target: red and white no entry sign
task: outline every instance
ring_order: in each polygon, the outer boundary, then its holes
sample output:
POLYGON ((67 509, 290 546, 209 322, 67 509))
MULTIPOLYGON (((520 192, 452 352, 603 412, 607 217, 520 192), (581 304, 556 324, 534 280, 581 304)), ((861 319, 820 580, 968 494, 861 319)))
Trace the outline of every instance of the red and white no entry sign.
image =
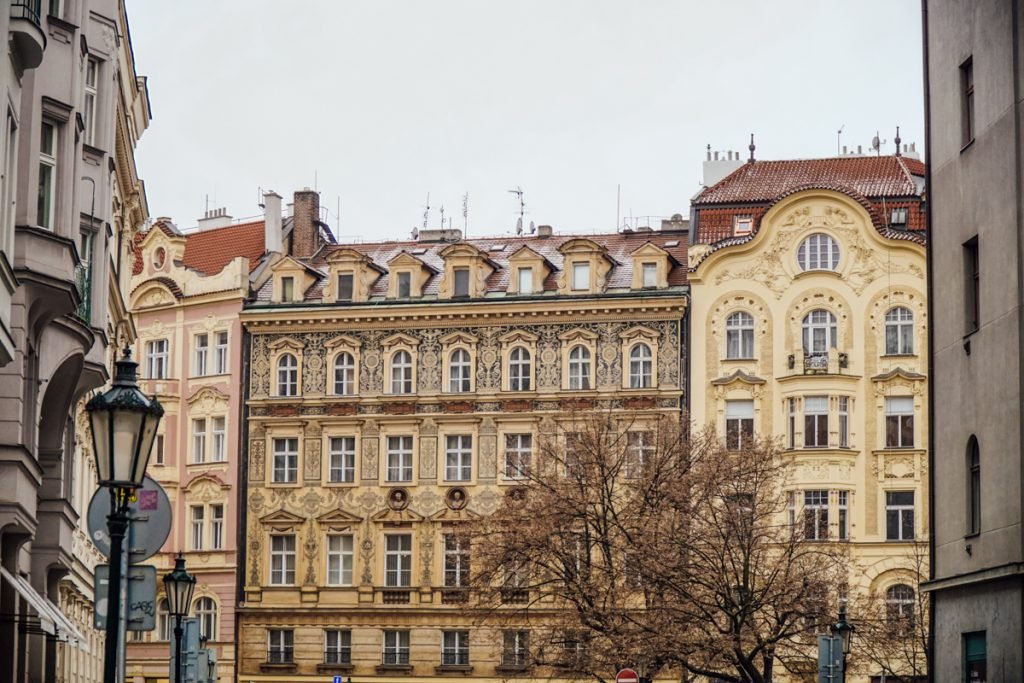
POLYGON ((616 683, 640 683, 639 677, 636 671, 630 668, 623 668, 617 672, 615 679, 616 683))

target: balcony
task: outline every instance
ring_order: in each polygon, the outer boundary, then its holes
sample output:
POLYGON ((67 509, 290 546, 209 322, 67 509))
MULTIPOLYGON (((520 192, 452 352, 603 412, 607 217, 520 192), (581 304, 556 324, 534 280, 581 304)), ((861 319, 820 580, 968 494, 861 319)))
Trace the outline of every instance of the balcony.
POLYGON ((393 605, 398 604, 409 604, 411 601, 411 591, 407 589, 403 590, 382 590, 382 600, 383 604, 389 604, 393 605))
POLYGON ((12 0, 10 10, 10 40, 13 52, 17 55, 17 61, 23 69, 34 69, 42 63, 46 42, 45 35, 41 27, 41 0, 12 0))
POLYGON ((788 367, 791 371, 802 367, 802 374, 840 374, 849 367, 848 354, 838 352, 834 347, 826 352, 815 352, 811 353, 802 351, 797 354, 789 355, 788 360, 788 367))

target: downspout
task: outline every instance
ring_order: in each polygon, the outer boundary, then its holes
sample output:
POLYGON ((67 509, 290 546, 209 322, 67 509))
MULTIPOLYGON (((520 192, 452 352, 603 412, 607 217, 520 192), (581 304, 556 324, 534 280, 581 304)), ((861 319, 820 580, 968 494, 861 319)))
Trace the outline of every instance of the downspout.
POLYGON ((240 325, 242 332, 242 357, 240 368, 242 375, 239 379, 240 397, 239 409, 241 430, 240 435, 238 482, 239 524, 236 533, 236 544, 238 560, 236 570, 236 608, 234 612, 234 674, 237 680, 241 641, 240 624, 241 609, 245 599, 245 571, 247 564, 248 495, 249 443, 249 408, 248 401, 250 386, 249 380, 251 340, 248 331, 240 319, 240 325))

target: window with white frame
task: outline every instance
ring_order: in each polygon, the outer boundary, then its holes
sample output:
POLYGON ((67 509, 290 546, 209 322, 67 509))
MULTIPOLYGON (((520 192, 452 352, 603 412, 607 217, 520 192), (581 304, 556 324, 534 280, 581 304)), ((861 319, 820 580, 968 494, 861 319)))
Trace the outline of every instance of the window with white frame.
POLYGON ((191 505, 190 510, 191 523, 190 526, 191 531, 190 544, 191 550, 199 551, 204 549, 205 529, 205 507, 202 505, 191 505))
POLYGON ((589 348, 579 343, 570 350, 568 358, 568 381, 570 390, 588 390, 592 388, 591 383, 591 354, 589 348))
POLYGON ((829 492, 825 490, 806 490, 804 494, 804 505, 803 509, 804 525, 803 537, 807 540, 826 540, 828 536, 828 526, 829 492))
POLYGON ((798 491, 786 491, 786 499, 787 521, 789 526, 796 531, 797 517, 797 497, 799 493, 798 491))
POLYGON ((294 631, 290 629, 268 629, 268 654, 267 661, 272 664, 277 663, 290 663, 294 661, 294 631))
POLYGON ((386 482, 407 482, 412 481, 413 463, 413 437, 408 435, 402 436, 389 436, 387 440, 387 453, 386 482))
POLYGON ((271 535, 270 566, 270 585, 294 585, 295 581, 296 551, 296 540, 293 534, 271 535))
POLYGON ((446 435, 445 462, 445 481, 470 481, 472 477, 472 435, 446 435))
POLYGON ((205 418, 194 418, 192 421, 192 462, 198 464, 206 462, 206 436, 207 422, 205 418))
POLYGON ((444 534, 444 587, 464 588, 469 586, 470 570, 470 555, 469 538, 452 533, 444 534))
POLYGON ((354 357, 349 352, 339 352, 334 359, 334 386, 333 390, 335 395, 352 395, 356 393, 356 383, 355 364, 354 357))
POLYGON ((653 355, 649 346, 644 343, 637 343, 630 349, 629 356, 629 385, 631 389, 648 388, 652 387, 653 369, 653 355))
POLYGON ((351 630, 345 629, 327 629, 325 632, 325 649, 324 664, 350 664, 352 652, 351 635, 351 630))
POLYGON ((913 335, 913 314, 907 307, 894 307, 887 312, 885 318, 885 354, 891 355, 914 354, 913 335))
POLYGON ((509 358, 509 391, 529 391, 531 387, 532 372, 531 367, 531 354, 525 347, 517 346, 510 351, 509 358))
POLYGON ((787 438, 787 447, 793 450, 796 446, 796 398, 787 398, 788 415, 787 438))
POLYGON ((838 265, 840 254, 838 244, 831 236, 819 233, 810 236, 801 243, 798 249, 798 262, 801 270, 835 270, 838 265))
POLYGON ((390 393, 395 394, 409 394, 413 392, 413 367, 411 354, 407 351, 403 350, 399 350, 392 355, 391 360, 391 376, 390 393))
POLYGON ((504 474, 505 479, 522 479, 527 477, 530 470, 532 455, 532 434, 506 434, 504 474))
POLYGON ((750 399, 744 400, 726 400, 725 418, 726 434, 726 445, 729 450, 735 451, 750 447, 753 441, 754 433, 754 402, 750 399))
POLYGON ((849 540, 849 491, 842 490, 837 492, 838 528, 838 536, 839 540, 849 540))
POLYGON ((642 263, 642 284, 643 288, 655 288, 658 284, 658 268, 656 263, 642 263))
POLYGON ((353 483, 355 479, 355 436, 343 436, 341 437, 330 437, 329 442, 329 473, 328 482, 333 483, 353 483))
POLYGON ((202 597, 195 601, 195 616, 199 624, 200 639, 206 639, 212 641, 218 640, 217 623, 217 609, 216 604, 212 598, 208 597, 202 597))
POLYGON ((169 604, 167 598, 162 598, 157 604, 157 619, 156 640, 161 641, 168 641, 171 631, 170 623, 169 604))
POLYGON ((223 549, 224 545, 225 505, 221 504, 211 504, 210 509, 211 533, 211 550, 219 550, 223 549))
POLYGON ((56 192, 57 184, 57 166, 58 160, 57 153, 59 133, 57 125, 51 121, 43 120, 41 124, 37 213, 37 221, 40 227, 53 230, 55 223, 56 192))
POLYGON ((750 359, 754 357, 754 319, 752 315, 746 312, 741 311, 731 314, 726 321, 726 359, 750 359))
POLYGON ((914 448, 914 401, 913 397, 885 397, 886 448, 914 448))
POLYGON ((464 349, 456 349, 449 355, 449 381, 448 390, 452 393, 462 393, 471 391, 471 376, 472 372, 471 357, 468 351, 464 349))
POLYGON ((211 462, 224 462, 226 459, 226 417, 211 417, 212 447, 211 462))
POLYGON ((193 373, 196 376, 203 376, 207 375, 209 351, 209 335, 204 333, 195 335, 194 340, 193 373))
POLYGON ((297 483, 298 461, 298 437, 293 437, 273 438, 273 458, 272 479, 273 483, 297 483))
POLYGON ((835 316, 829 311, 822 309, 811 310, 802 320, 802 341, 805 354, 826 354, 829 348, 837 348, 837 322, 835 316))
POLYGON ((339 273, 337 282, 338 284, 336 299, 338 301, 352 301, 354 293, 354 277, 353 273, 339 273))
POLYGON ((524 295, 533 293, 534 286, 533 277, 533 271, 532 267, 520 267, 518 270, 518 293, 524 295))
POLYGON ((290 353, 285 353, 280 356, 277 362, 277 395, 284 397, 292 397, 298 395, 298 362, 296 356, 290 353))
POLYGON ((411 585, 412 551, 412 534, 390 534, 385 536, 385 587, 406 588, 411 585))
POLYGON ((829 425, 828 402, 828 396, 806 396, 804 400, 804 448, 824 448, 828 446, 829 425))
POLYGON ((351 586, 353 579, 353 536, 349 534, 330 534, 327 538, 327 584, 334 586, 351 586))
POLYGON ((897 630, 905 630, 911 628, 914 622, 915 592, 911 586, 904 584, 897 584, 888 588, 886 592, 886 615, 889 626, 897 630))
POLYGON ((446 666, 468 666, 470 662, 469 657, 469 630, 445 630, 443 632, 441 665, 446 666))
POLYGON ((286 276, 281 278, 282 302, 293 302, 295 299, 295 278, 293 277, 286 276))
POLYGON ((839 447, 844 448, 849 447, 849 429, 850 425, 849 416, 849 407, 850 401, 849 397, 843 396, 838 397, 839 447))
POLYGON ((627 434, 627 456, 625 464, 625 477, 630 478, 639 478, 647 466, 652 462, 656 450, 653 433, 644 431, 632 431, 627 434))
POLYGON ((525 630, 504 630, 502 638, 501 666, 508 667, 524 667, 528 664, 529 650, 529 632, 525 630))
POLYGON ((98 98, 98 85, 100 65, 97 59, 90 57, 87 59, 84 86, 84 101, 83 105, 84 143, 91 146, 96 144, 96 114, 98 98))
POLYGON ((227 331, 221 331, 214 334, 215 343, 214 350, 214 374, 227 374, 229 370, 228 363, 228 351, 229 353, 228 342, 229 336, 227 331))
POLYGON ((397 665, 404 666, 409 664, 410 634, 409 630, 385 630, 383 633, 383 641, 382 664, 386 666, 389 665, 397 665))
POLYGON ((146 369, 146 376, 150 379, 165 379, 168 375, 168 340, 164 339, 159 339, 147 342, 145 355, 146 369))
POLYGON ((915 539, 915 518, 914 491, 886 491, 886 540, 895 541, 908 541, 915 539))
POLYGON ((590 262, 577 262, 572 264, 572 290, 579 291, 586 291, 590 289, 590 262))

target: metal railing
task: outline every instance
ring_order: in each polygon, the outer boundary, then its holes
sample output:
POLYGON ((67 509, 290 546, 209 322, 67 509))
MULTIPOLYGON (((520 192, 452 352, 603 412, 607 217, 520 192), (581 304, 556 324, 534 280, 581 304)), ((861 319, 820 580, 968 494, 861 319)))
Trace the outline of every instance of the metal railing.
POLYGON ((280 647, 278 648, 270 648, 268 651, 267 662, 273 664, 278 664, 293 663, 293 647, 280 647))
POLYGON ((525 667, 527 663, 527 652, 523 651, 507 651, 502 653, 501 660, 501 666, 510 667, 525 667))
POLYGON ((382 665, 409 665, 409 653, 408 649, 402 649, 400 650, 385 651, 382 655, 382 665))
POLYGON ((10 14, 11 18, 19 19, 27 19, 37 26, 41 26, 41 4, 42 0, 12 0, 11 5, 10 14))
POLYGON ((327 664, 351 664, 351 646, 342 646, 335 648, 326 648, 324 662, 327 664))
POLYGON ((468 649, 456 648, 445 648, 442 652, 442 665, 447 666, 469 666, 469 654, 468 649))

